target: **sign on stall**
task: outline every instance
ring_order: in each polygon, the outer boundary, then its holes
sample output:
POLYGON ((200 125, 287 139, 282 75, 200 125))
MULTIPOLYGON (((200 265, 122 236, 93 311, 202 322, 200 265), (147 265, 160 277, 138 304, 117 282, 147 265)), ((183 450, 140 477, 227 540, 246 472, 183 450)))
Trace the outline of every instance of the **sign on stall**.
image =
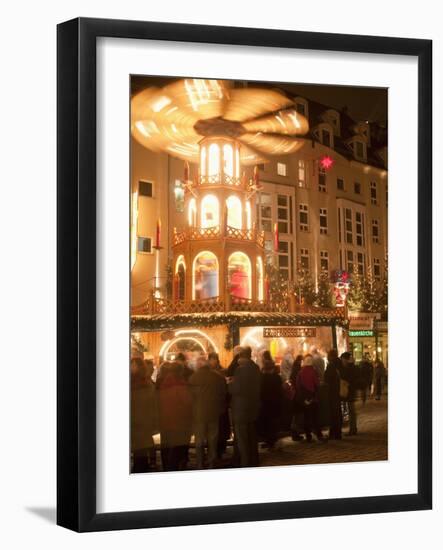
POLYGON ((316 337, 316 328, 308 327, 264 327, 263 330, 263 338, 273 338, 296 337, 316 337))

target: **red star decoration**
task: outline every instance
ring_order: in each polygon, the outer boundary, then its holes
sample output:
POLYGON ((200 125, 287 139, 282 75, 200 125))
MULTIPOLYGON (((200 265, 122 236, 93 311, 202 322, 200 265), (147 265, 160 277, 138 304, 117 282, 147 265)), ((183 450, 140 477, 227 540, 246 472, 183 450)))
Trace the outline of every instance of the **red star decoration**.
POLYGON ((320 161, 321 167, 326 170, 329 170, 332 166, 334 164, 334 160, 329 156, 325 156, 320 159, 320 161))

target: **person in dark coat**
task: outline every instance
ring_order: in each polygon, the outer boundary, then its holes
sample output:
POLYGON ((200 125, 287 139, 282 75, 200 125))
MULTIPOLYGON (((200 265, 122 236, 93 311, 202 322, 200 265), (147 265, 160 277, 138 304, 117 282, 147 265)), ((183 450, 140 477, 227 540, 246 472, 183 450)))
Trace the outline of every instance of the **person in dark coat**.
POLYGON ((258 365, 251 360, 251 349, 245 348, 240 352, 238 360, 238 365, 232 380, 228 385, 228 390, 232 397, 231 403, 231 407, 234 429, 234 441, 239 457, 241 467, 257 466, 259 462, 258 455, 257 427, 256 425, 260 408, 261 374, 258 365))
POLYGON ((386 370, 384 365, 382 361, 377 360, 374 371, 375 393, 375 399, 380 400, 383 389, 383 385, 386 374, 386 370))
POLYGON ((217 446, 219 434, 219 427, 220 417, 226 405, 226 382, 223 376, 211 368, 208 361, 204 357, 200 357, 197 361, 197 371, 189 378, 189 384, 193 398, 193 414, 195 442, 197 465, 198 469, 203 469, 205 461, 205 443, 207 443, 208 453, 208 464, 209 468, 214 468, 217 456, 217 446))
POLYGON ((364 403, 366 402, 367 394, 370 393, 372 384, 373 374, 374 369, 371 360, 370 362, 369 354, 365 353, 364 357, 359 366, 361 379, 363 384, 362 389, 362 399, 364 403))
POLYGON ((300 399, 303 405, 304 425, 304 429, 307 443, 312 441, 312 430, 316 435, 318 440, 323 441, 325 440, 321 431, 319 423, 319 388, 320 384, 319 375, 315 369, 312 356, 307 354, 302 362, 302 368, 297 377, 297 391, 300 399))
POLYGON ((233 350, 233 359, 226 370, 226 377, 230 378, 234 376, 235 372, 238 367, 238 363, 240 354, 243 350, 244 349, 240 346, 235 346, 233 350))
POLYGON ((152 361, 147 362, 138 357, 131 358, 131 450, 133 454, 133 464, 132 473, 146 472, 151 470, 155 470, 155 448, 153 435, 158 432, 158 420, 156 394, 155 386, 151 378, 153 371, 153 365, 152 361))
POLYGON ((264 439, 265 444, 268 449, 272 450, 277 442, 282 410, 283 393, 281 376, 276 372, 275 363, 271 360, 265 360, 263 364, 261 386, 261 403, 259 421, 259 428, 260 434, 264 439))
POLYGON ((344 399, 348 406, 349 414, 349 431, 347 435, 352 436, 357 435, 357 416, 356 405, 358 373, 354 360, 350 352, 344 352, 340 357, 342 365, 339 367, 340 371, 340 377, 348 383, 348 388, 347 397, 344 399))
POLYGON ((179 363, 172 362, 163 365, 163 373, 158 388, 158 394, 160 425, 161 453, 163 468, 166 471, 180 470, 186 468, 190 438, 191 440, 193 415, 192 404, 192 398, 189 386, 185 378, 183 368, 179 363))
POLYGON ((342 419, 340 397, 340 371, 341 363, 336 349, 331 349, 327 355, 328 363, 324 375, 324 381, 327 386, 327 390, 329 410, 329 439, 339 440, 342 439, 342 419))
POLYGON ((300 353, 296 357, 293 363, 289 380, 289 384, 291 385, 291 393, 292 391, 291 402, 292 416, 290 430, 291 428, 292 441, 302 441, 303 439, 301 433, 303 430, 303 406, 302 402, 298 397, 296 389, 297 377, 300 371, 303 357, 300 353))
MULTIPOLYGON (((232 433, 229 412, 229 408, 230 398, 229 393, 226 392, 226 397, 225 402, 219 421, 219 433, 217 447, 217 455, 218 459, 221 459, 227 447, 227 442, 230 438, 232 433)), ((224 369, 220 363, 219 356, 215 351, 208 354, 208 361, 211 369, 223 376, 226 385, 226 369, 224 369)))

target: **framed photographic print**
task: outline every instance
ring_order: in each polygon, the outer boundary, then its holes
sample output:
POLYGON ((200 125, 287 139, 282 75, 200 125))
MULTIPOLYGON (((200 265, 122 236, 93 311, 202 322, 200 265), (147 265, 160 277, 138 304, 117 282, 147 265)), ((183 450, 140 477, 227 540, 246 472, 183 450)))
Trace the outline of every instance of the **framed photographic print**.
POLYGON ((90 531, 429 509, 432 505, 431 268, 431 41, 424 40, 78 18, 58 26, 58 524, 77 531, 90 531))

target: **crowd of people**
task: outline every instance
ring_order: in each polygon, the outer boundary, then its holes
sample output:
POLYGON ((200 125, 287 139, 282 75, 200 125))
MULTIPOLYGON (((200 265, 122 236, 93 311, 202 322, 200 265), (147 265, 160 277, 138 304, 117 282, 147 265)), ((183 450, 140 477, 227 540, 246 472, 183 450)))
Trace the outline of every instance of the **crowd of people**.
POLYGON ((314 347, 309 354, 293 356, 291 348, 287 350, 278 367, 266 349, 253 360, 251 348, 237 346, 234 350, 232 363, 223 369, 216 352, 198 356, 192 368, 182 352, 171 361, 165 361, 155 370, 153 361, 134 356, 131 360, 131 433, 132 473, 158 470, 154 435, 160 434, 161 468, 165 471, 183 470, 190 468, 189 449, 193 435, 195 447, 195 461, 198 469, 226 466, 224 458, 229 440, 233 437, 233 449, 231 465, 235 467, 259 466, 259 444, 270 451, 276 448, 281 437, 291 434, 292 440, 308 443, 315 439, 321 443, 342 438, 344 419, 348 420, 348 431, 343 435, 356 436, 358 432, 356 400, 361 398, 364 403, 373 393, 376 400, 381 398, 386 371, 382 362, 377 360, 374 365, 366 355, 357 367, 350 352, 339 354, 332 348, 325 359, 314 347))

